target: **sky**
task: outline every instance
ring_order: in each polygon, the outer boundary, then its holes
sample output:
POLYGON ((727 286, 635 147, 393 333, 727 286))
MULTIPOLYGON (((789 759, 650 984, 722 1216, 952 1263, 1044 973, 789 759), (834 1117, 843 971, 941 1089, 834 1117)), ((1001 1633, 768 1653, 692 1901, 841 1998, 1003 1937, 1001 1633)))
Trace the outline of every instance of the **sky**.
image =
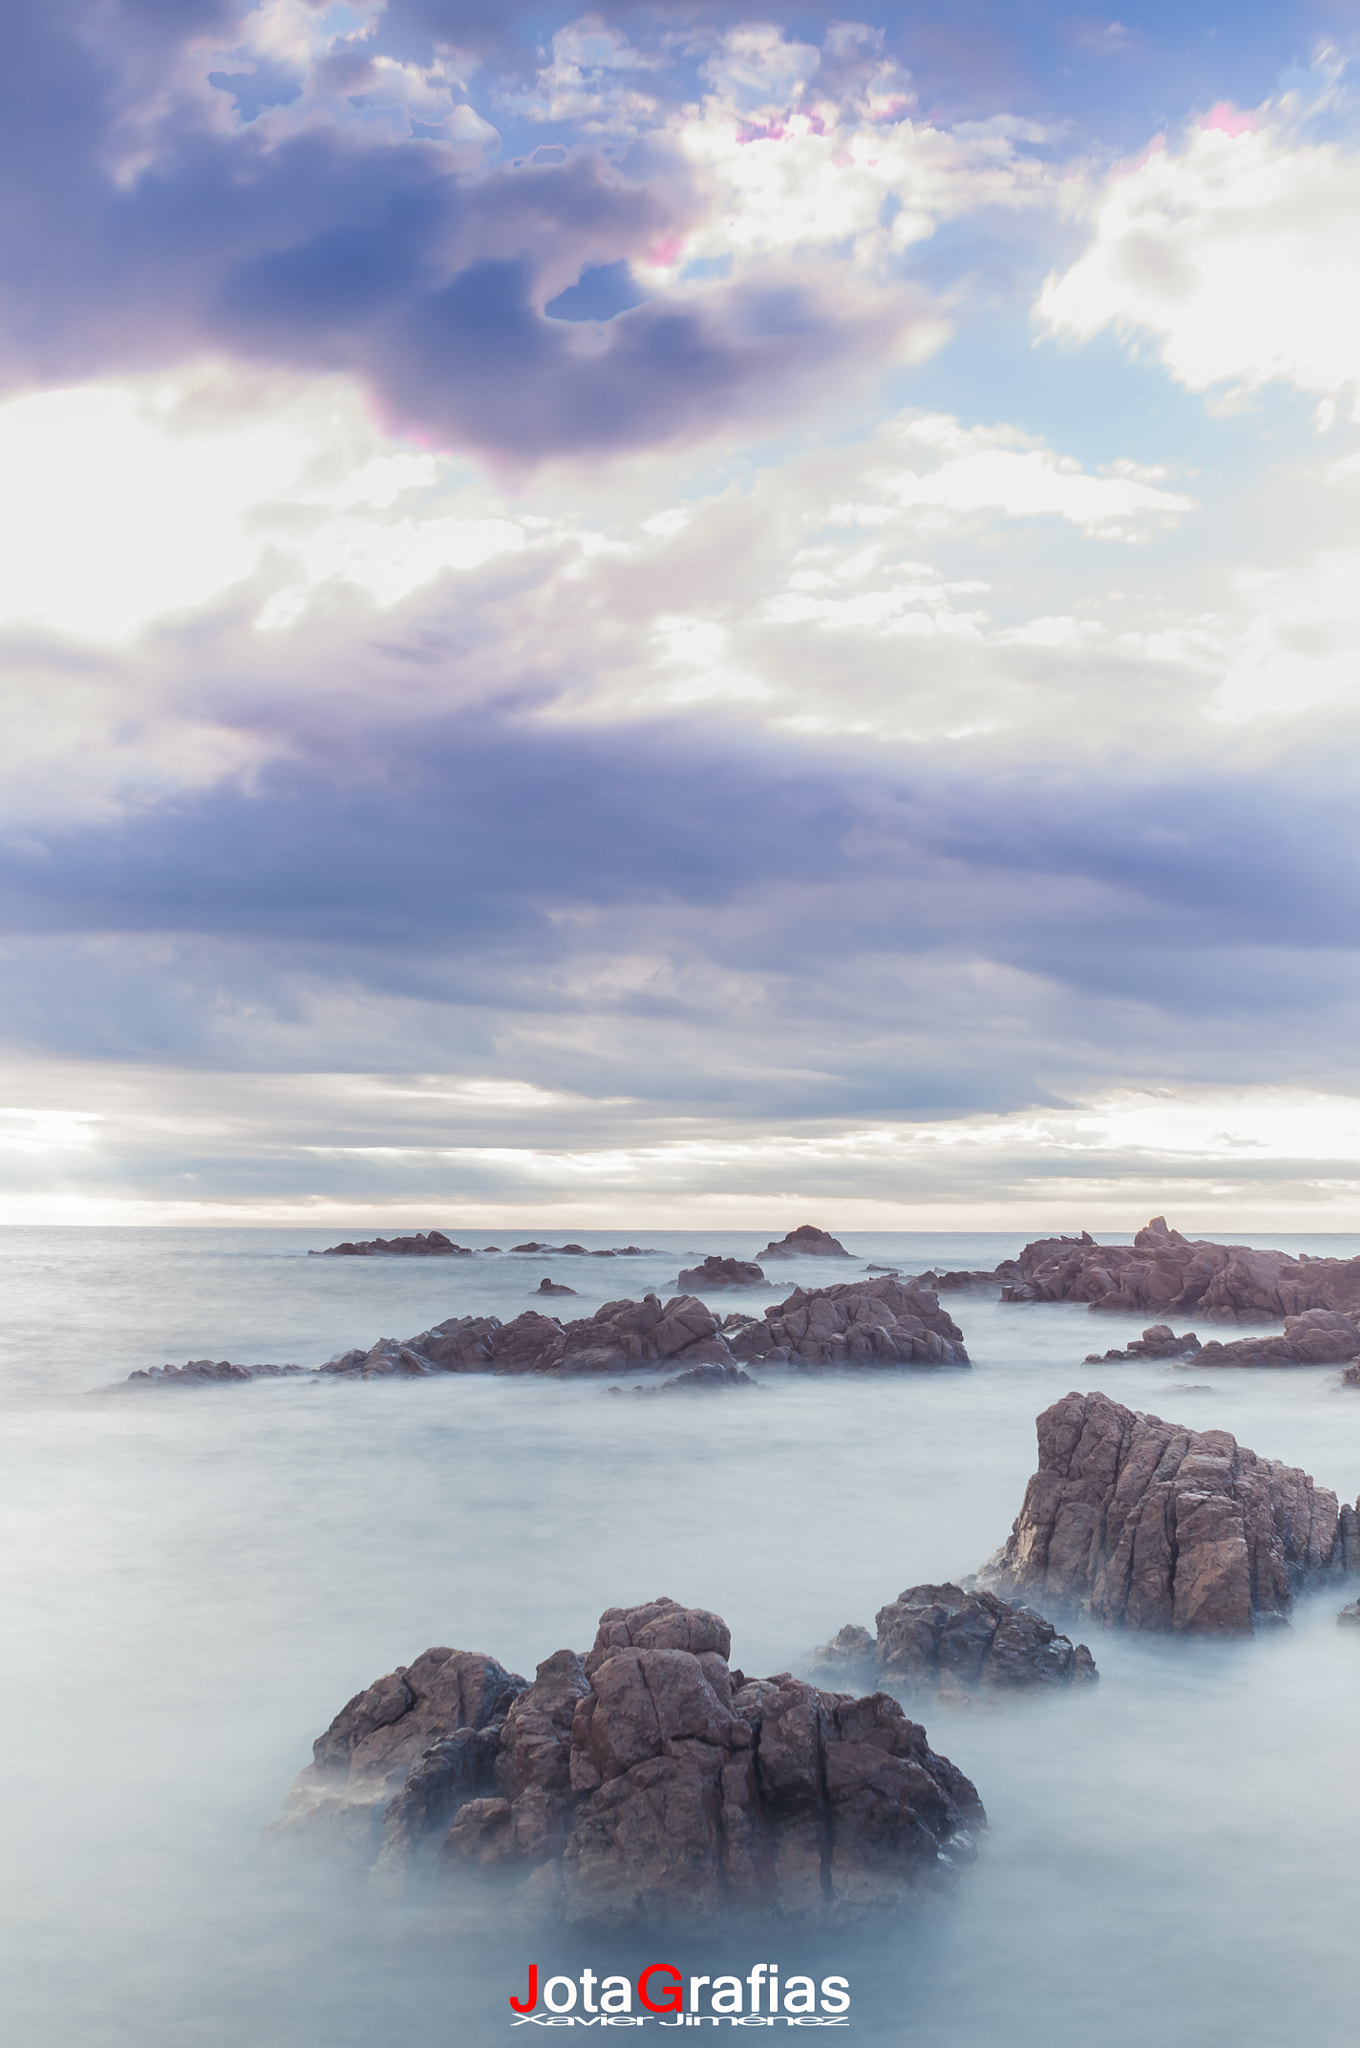
POLYGON ((1360 4, 1129 4, 1117 18, 1075 5, 953 0, 853 14, 701 4, 539 7, 498 0, 50 0, 9 17, 0 84, 0 1222, 295 1223, 350 1227, 1134 1229, 1155 1211, 1190 1229, 1360 1231, 1355 739, 1360 650, 1360 4))

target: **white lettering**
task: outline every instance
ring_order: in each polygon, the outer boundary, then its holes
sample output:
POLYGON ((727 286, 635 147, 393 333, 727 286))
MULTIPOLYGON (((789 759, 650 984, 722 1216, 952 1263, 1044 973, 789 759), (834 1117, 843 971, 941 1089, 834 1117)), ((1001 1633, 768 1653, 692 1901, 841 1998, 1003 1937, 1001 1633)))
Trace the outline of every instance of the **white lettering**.
POLYGON ((545 2005, 551 2013, 560 2014, 568 2013, 574 2008, 577 1998, 577 1985, 575 1980, 559 1975, 548 1980, 543 1989, 542 1997, 545 2005), (563 1987, 567 1995, 560 2000, 554 1997, 554 1992, 557 1987, 563 1987))
POLYGON ((785 2014, 814 2014, 816 2010, 816 1985, 813 1979, 803 1976, 794 1976, 789 1979, 784 1988, 783 2007, 785 2014))
POLYGON ((741 2014, 743 2006, 743 1993, 742 1980, 734 1976, 721 1976, 713 1979, 711 2002, 714 2013, 722 2014, 741 2014))
POLYGON ((605 2013, 623 2014, 632 2012, 631 1991, 631 1981, 624 1976, 612 1975, 602 1981, 600 2010, 605 2013))
POLYGON ((848 2011, 850 2003, 848 1979, 840 1976, 830 1976, 821 1981, 821 2002, 824 2013, 841 2014, 848 2011))

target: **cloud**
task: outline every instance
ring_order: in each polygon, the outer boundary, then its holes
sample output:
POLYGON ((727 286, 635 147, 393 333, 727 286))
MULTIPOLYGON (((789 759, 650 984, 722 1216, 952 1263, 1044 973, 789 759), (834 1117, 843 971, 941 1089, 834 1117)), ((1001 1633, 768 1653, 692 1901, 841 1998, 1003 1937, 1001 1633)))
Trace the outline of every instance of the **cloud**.
POLYGON ((1151 333, 1171 374, 1194 391, 1223 386, 1238 397, 1278 380, 1331 397, 1360 381, 1360 258, 1360 159, 1349 142, 1310 139, 1297 102, 1285 99, 1244 114, 1218 107, 1172 148, 1159 136, 1140 162, 1124 165, 1095 187, 1088 204, 1092 238, 1075 263, 1047 281, 1038 301, 1039 317, 1056 333, 1087 340, 1106 326, 1151 333))

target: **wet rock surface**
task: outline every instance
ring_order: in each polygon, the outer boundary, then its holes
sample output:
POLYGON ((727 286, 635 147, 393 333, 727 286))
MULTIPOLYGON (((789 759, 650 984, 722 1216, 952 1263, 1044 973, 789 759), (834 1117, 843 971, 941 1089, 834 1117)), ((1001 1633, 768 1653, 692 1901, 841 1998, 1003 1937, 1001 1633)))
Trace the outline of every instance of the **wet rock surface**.
POLYGON ((979 1575, 991 1589, 1129 1628, 1177 1633, 1240 1634, 1288 1616, 1293 1594, 1308 1582, 1360 1564, 1356 1513, 1301 1471, 1244 1449, 1225 1430, 1195 1431, 1122 1406, 1100 1393, 1073 1392, 1038 1417, 1039 1463, 1008 1541, 979 1575))
POLYGON ((1291 1256, 1282 1252, 1187 1239, 1158 1216, 1137 1234, 1133 1246, 1101 1246, 1090 1236, 1034 1241, 1011 1263, 1012 1276, 1003 1283, 1001 1299, 1008 1302, 1085 1301, 1093 1310, 1147 1311, 1166 1317, 1194 1315, 1205 1320, 1229 1322, 1273 1321, 1300 1316, 1317 1309, 1360 1315, 1360 1258, 1347 1260, 1291 1256))
POLYGON ((980 1696, 996 1698, 1019 1691, 1054 1689, 1094 1681, 1098 1675, 1092 1654, 1085 1644, 1075 1644, 1035 1610, 1008 1602, 992 1592, 947 1584, 910 1587, 876 1614, 876 1635, 850 1624, 812 1655, 813 1676, 826 1682, 873 1683, 916 1697, 934 1696, 941 1704, 960 1704, 980 1696))
POLYGON ((702 1294, 707 1292, 767 1286, 765 1274, 759 1264, 710 1254, 699 1266, 681 1271, 676 1282, 681 1291, 702 1294))
POLYGON ((848 1258, 853 1257, 837 1239, 815 1226, 803 1225, 790 1232, 781 1240, 771 1242, 756 1258, 758 1263, 806 1256, 848 1258))
POLYGON ((486 1657, 439 1649, 377 1682, 337 1715, 265 1839, 275 1849, 307 1845, 367 1866, 374 1886, 399 1892, 421 1868, 467 1881, 495 1871, 521 1900, 576 1927, 713 1925, 740 1911, 804 1924, 835 1923, 905 1906, 942 1887, 972 1858, 985 1815, 974 1787, 889 1696, 826 1692, 786 1674, 752 1681, 730 1667, 730 1632, 717 1614, 665 1599, 606 1611, 587 1655, 561 1650, 540 1664, 531 1686, 486 1657))

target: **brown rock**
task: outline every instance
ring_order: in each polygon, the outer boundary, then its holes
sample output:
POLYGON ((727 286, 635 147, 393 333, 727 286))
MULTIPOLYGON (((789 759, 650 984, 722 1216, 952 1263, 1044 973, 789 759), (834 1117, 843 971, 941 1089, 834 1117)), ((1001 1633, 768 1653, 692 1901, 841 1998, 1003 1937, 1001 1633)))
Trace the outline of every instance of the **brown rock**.
POLYGON ((442 1232, 434 1230, 389 1240, 379 1237, 371 1241, 345 1242, 325 1249, 322 1256, 451 1256, 466 1257, 475 1255, 471 1248, 465 1248, 453 1242, 442 1232))
POLYGON ((910 1587, 876 1615, 877 1637, 849 1626, 812 1657, 815 1675, 830 1674, 839 1666, 851 1682, 890 1685, 909 1694, 945 1696, 959 1703, 983 1692, 996 1696, 1016 1689, 1057 1687, 1093 1680, 1098 1674, 1088 1647, 1075 1644, 1033 1609, 1014 1606, 985 1589, 968 1592, 953 1584, 910 1587))
POLYGON ((698 1267, 681 1270, 676 1284, 682 1293, 698 1294, 767 1285, 764 1273, 758 1264, 710 1254, 698 1267))
POLYGON ((931 1293, 889 1277, 859 1280, 811 1290, 798 1288, 780 1305, 767 1309, 763 1318, 726 1332, 731 1353, 742 1360, 792 1363, 809 1366, 887 1366, 905 1364, 967 1364, 961 1331, 931 1293))
POLYGON ((1206 1633, 1246 1633, 1258 1622, 1286 1617, 1294 1590, 1309 1578, 1341 1568, 1345 1539, 1335 1497, 1299 1470, 1256 1456, 1224 1431, 1196 1432, 1123 1407, 1099 1393, 1071 1393, 1038 1417, 1039 1463, 1009 1541, 986 1568, 987 1582, 1003 1593, 1026 1595, 1091 1614, 1099 1620, 1138 1629, 1206 1633))
POLYGON ((783 1240, 773 1241, 756 1257, 758 1261, 790 1259, 797 1257, 852 1257, 841 1243, 828 1233, 810 1225, 804 1225, 788 1233, 783 1240))

